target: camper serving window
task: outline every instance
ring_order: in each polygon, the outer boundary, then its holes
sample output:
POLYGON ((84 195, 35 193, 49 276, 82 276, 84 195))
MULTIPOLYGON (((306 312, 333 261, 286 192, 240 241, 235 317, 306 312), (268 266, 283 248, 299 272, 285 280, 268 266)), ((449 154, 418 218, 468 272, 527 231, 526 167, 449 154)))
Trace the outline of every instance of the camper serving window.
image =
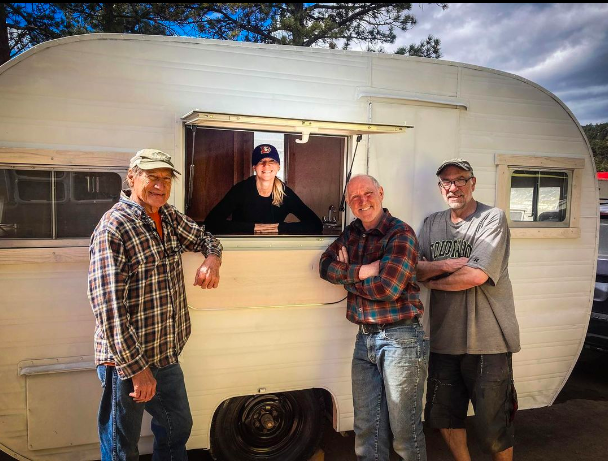
MULTIPOLYGON (((187 198, 185 208, 187 214, 199 223, 204 223, 211 210, 222 200, 234 185, 252 176, 251 154, 255 146, 264 143, 271 144, 277 148, 280 158, 280 169, 277 175, 319 218, 324 218, 324 234, 339 233, 341 224, 336 217, 342 193, 342 182, 347 139, 343 136, 310 136, 307 143, 296 143, 300 136, 274 132, 224 130, 208 128, 197 128, 196 132, 187 129, 186 156, 188 165, 186 169, 187 198)), ((298 220, 292 215, 288 215, 285 222, 293 222, 298 220)))
POLYGON ((115 172, 99 171, 67 171, 63 169, 39 169, 17 167, 0 169, 0 239, 5 241, 9 239, 66 239, 89 238, 93 230, 103 213, 118 201, 122 182, 121 174, 115 172))
POLYGON ((497 179, 497 205, 506 211, 512 237, 531 238, 575 238, 580 236, 579 222, 580 194, 580 175, 585 163, 584 159, 572 158, 557 158, 522 156, 496 155, 496 162, 498 166, 497 179))
MULTIPOLYGON (((323 221, 323 235, 338 235, 343 227, 344 213, 339 212, 344 185, 348 152, 353 146, 353 136, 362 134, 403 133, 408 126, 293 119, 247 115, 212 113, 193 111, 182 118, 186 126, 186 198, 185 213, 199 223, 204 223, 209 213, 226 195, 234 185, 252 176, 251 154, 255 146, 262 143, 272 144, 278 149, 280 157, 279 178, 323 221)), ((285 222, 297 221, 293 214, 286 217, 285 222)))

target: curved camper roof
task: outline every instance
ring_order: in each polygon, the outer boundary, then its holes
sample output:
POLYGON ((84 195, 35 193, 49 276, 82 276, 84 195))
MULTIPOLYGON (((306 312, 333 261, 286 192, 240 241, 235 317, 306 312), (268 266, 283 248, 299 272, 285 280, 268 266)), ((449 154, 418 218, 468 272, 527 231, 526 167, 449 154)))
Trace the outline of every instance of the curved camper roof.
MULTIPOLYGON (((282 51, 288 50, 299 53, 342 55, 356 55, 388 60, 393 59, 418 61, 441 65, 455 66, 487 72, 509 77, 526 83, 535 87, 555 100, 570 116, 580 127, 576 118, 567 106, 556 96, 548 90, 537 84, 520 76, 490 68, 452 61, 384 54, 372 54, 364 52, 337 50, 329 50, 321 48, 312 48, 278 45, 262 44, 182 37, 124 34, 101 33, 64 37, 39 44, 29 49, 0 66, 0 74, 35 54, 53 47, 92 40, 97 41, 111 40, 118 41, 134 41, 155 42, 159 43, 166 42, 178 44, 203 46, 209 44, 225 47, 274 49, 282 51)), ((466 104, 456 98, 447 98, 435 97, 438 104, 446 104, 450 103, 457 106, 466 108, 466 104)), ((383 94, 389 97, 394 94, 389 91, 384 93, 363 88, 359 90, 359 97, 383 94)), ((432 101, 433 97, 429 96, 420 99, 420 95, 410 94, 410 100, 432 101)))

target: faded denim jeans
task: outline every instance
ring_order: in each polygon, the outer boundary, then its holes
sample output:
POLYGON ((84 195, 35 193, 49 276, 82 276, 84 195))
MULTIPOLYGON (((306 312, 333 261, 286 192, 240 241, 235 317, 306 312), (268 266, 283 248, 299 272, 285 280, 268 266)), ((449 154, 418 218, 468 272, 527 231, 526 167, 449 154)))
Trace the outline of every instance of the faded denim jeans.
POLYGON ((183 374, 179 364, 174 364, 161 368, 150 368, 157 382, 156 393, 152 400, 144 403, 137 403, 128 394, 133 391, 132 379, 120 380, 114 366, 97 366, 97 372, 103 388, 103 392, 98 417, 98 425, 101 448, 101 461, 137 461, 139 457, 138 446, 144 409, 152 415, 151 429, 154 435, 154 449, 152 459, 156 461, 166 460, 177 461, 187 460, 186 443, 190 435, 192 424, 192 418, 187 397, 183 374))
POLYGON ((427 372, 429 349, 429 342, 425 337, 422 325, 416 323, 409 325, 392 327, 388 325, 382 330, 376 333, 368 334, 358 333, 356 340, 352 364, 352 378, 354 413, 355 449, 358 461, 389 461, 390 443, 392 439, 395 452, 405 461, 426 461, 426 447, 422 421, 422 398, 427 372))

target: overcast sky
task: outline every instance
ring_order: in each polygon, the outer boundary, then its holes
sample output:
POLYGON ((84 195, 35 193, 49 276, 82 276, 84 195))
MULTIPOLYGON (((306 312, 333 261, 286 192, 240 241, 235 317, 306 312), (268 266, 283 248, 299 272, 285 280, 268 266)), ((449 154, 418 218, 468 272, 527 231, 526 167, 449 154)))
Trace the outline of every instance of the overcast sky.
POLYGON ((394 51, 397 47, 419 42, 431 34, 441 39, 443 59, 488 67, 519 75, 541 85, 559 97, 570 109, 581 124, 608 122, 608 3, 586 4, 563 3, 559 4, 493 4, 451 4, 445 12, 433 4, 414 4, 412 10, 418 21, 412 30, 400 34, 395 44, 385 48, 387 52, 394 51))

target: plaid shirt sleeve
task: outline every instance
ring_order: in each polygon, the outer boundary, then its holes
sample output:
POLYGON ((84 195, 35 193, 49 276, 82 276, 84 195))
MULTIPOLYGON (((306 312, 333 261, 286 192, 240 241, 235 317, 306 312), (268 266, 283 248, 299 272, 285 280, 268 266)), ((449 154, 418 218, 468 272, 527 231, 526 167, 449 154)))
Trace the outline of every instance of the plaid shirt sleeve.
POLYGON ((212 254, 221 258, 223 248, 219 240, 210 233, 205 231, 205 227, 197 225, 192 219, 185 215, 174 210, 176 227, 175 228, 181 244, 187 251, 202 252, 206 257, 212 254))
POLYGON ((94 314, 114 359, 117 368, 125 378, 129 378, 140 372, 148 366, 148 362, 144 354, 136 333, 129 321, 129 316, 125 302, 128 274, 127 264, 122 239, 110 229, 102 225, 93 235, 90 250, 89 285, 89 295, 94 314))
POLYGON ((402 231, 390 238, 380 263, 380 272, 378 276, 369 277, 357 283, 344 286, 347 291, 367 299, 378 301, 391 301, 396 300, 415 277, 416 264, 418 260, 417 243, 414 232, 402 231))
POLYGON ((320 259, 319 269, 321 278, 333 284, 353 284, 360 281, 358 276, 361 265, 357 264, 348 264, 338 261, 338 252, 340 247, 346 247, 347 242, 350 229, 347 229, 332 243, 322 255, 320 259))

